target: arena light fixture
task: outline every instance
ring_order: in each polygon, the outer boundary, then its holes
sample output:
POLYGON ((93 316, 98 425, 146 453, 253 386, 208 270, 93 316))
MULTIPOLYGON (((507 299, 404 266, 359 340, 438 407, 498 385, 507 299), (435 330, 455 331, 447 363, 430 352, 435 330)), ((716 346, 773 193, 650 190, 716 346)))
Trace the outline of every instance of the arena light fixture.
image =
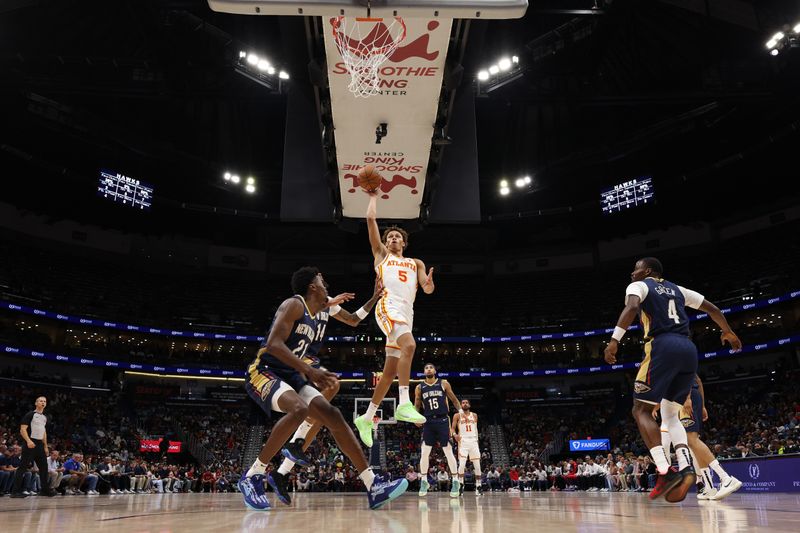
POLYGON ((501 188, 507 188, 508 186, 508 181, 504 179, 502 180, 501 180, 499 185, 500 185, 501 188))
POLYGON ((519 57, 515 55, 511 58, 512 63, 517 64, 519 63, 519 57))
POLYGON ((498 74, 500 72, 500 68, 496 65, 493 65, 488 68, 489 74, 494 75, 498 74))
POLYGON ((230 181, 232 176, 230 172, 225 172, 223 177, 225 181, 230 181))
POLYGON ((242 59, 246 58, 247 56, 247 52, 246 52, 242 50, 242 51, 239 52, 239 58, 242 59))
POLYGON ((799 23, 795 25, 792 30, 795 34, 800 34, 800 23, 799 23))
POLYGON ((482 70, 478 72, 477 76, 478 80, 483 81, 485 81, 489 79, 489 72, 486 70, 482 70))
POLYGON ((267 68, 267 73, 270 75, 274 75, 275 73, 275 68, 271 66, 267 68))
POLYGON ((246 181, 247 185, 255 185, 255 179, 252 177, 248 177, 246 181))
POLYGON ((501 71, 507 71, 511 69, 512 63, 510 59, 506 57, 499 59, 498 66, 501 71))
POLYGON ((779 55, 779 50, 776 48, 772 48, 774 49, 770 50, 770 55, 775 56, 779 55))
POLYGON ((279 73, 279 78, 283 80, 288 80, 289 78, 289 74, 286 72, 281 70, 279 73))
POLYGON ((260 59, 259 58, 256 54, 252 53, 249 53, 246 59, 248 64, 255 66, 257 65, 260 59))
POLYGON ((499 191, 502 196, 506 196, 510 193, 510 189, 507 187, 501 187, 499 191))
POLYGON ((525 184, 531 184, 532 180, 530 176, 525 176, 524 179, 525 184))
POLYGON ((523 188, 526 183, 524 178, 518 178, 515 180, 515 184, 517 188, 523 188))
POLYGON ((241 180, 239 176, 235 174, 232 174, 230 179, 232 183, 236 184, 240 183, 241 180))
POLYGON ((254 185, 252 184, 248 184, 245 188, 246 192, 250 193, 251 194, 255 193, 256 189, 254 185))
POLYGON ((262 59, 258 61, 257 65, 256 65, 259 70, 263 71, 267 71, 271 66, 271 64, 266 60, 262 59))

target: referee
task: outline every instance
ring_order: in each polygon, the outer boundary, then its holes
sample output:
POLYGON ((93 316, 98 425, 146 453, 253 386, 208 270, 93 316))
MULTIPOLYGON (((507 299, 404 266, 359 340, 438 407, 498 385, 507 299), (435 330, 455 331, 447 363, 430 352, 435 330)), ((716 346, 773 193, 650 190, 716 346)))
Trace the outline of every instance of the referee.
POLYGON ((23 447, 20 466, 16 469, 11 498, 23 498, 28 495, 22 492, 23 477, 34 461, 39 469, 41 495, 55 496, 55 491, 49 487, 49 474, 47 464, 47 458, 49 454, 46 431, 47 418, 43 413, 48 401, 43 395, 35 400, 35 410, 28 412, 22 419, 20 423, 20 435, 27 445, 23 447))

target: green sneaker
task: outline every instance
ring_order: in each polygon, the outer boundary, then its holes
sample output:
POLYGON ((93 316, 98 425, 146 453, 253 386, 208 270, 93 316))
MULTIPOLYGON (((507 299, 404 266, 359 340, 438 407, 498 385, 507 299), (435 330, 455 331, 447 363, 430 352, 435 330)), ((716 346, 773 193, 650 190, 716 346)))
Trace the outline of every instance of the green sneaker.
POLYGON ((423 478, 420 483, 420 487, 419 496, 422 497, 426 496, 427 492, 428 492, 429 484, 426 478, 423 478))
POLYGON ((426 418, 418 412, 412 403, 406 402, 398 405, 395 411, 395 419, 399 421, 422 424, 426 422, 426 418))
POLYGON ((452 482, 450 493, 450 497, 453 498, 458 498, 460 495, 460 482, 458 479, 454 478, 452 482))
POLYGON ((360 438, 364 444, 368 447, 372 447, 373 441, 372 435, 373 427, 373 421, 367 418, 365 414, 360 416, 355 419, 355 425, 359 433, 360 438))

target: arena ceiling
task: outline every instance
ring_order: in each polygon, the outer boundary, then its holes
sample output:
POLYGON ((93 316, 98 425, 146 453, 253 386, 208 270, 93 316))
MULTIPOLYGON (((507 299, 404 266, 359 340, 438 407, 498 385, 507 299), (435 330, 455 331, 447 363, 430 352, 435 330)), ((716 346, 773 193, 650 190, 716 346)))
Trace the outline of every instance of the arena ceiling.
MULTIPOLYGON (((526 231, 568 227, 563 236, 576 235, 597 217, 598 191, 602 185, 643 174, 657 175, 662 208, 680 207, 718 217, 739 206, 753 207, 787 199, 781 187, 797 167, 793 149, 800 137, 800 49, 771 58, 763 44, 775 31, 800 21, 800 9, 780 1, 722 2, 602 0, 532 1, 527 15, 519 21, 479 21, 471 24, 464 64, 464 84, 502 55, 519 55, 523 76, 476 98, 482 212, 487 225, 503 226, 505 220, 529 219, 526 231), (499 179, 532 175, 532 186, 507 197, 498 196, 499 179)), ((116 168, 156 184, 159 196, 171 199, 177 211, 152 218, 150 230, 187 217, 197 226, 198 215, 174 216, 182 203, 240 209, 248 213, 246 225, 268 224, 279 212, 281 168, 286 112, 286 97, 234 72, 232 65, 240 49, 257 50, 292 75, 291 83, 307 83, 309 57, 303 18, 247 17, 212 12, 204 0, 63 3, 55 0, 16 0, 0 8, 0 158, 8 186, 0 199, 60 216, 99 217, 112 226, 111 211, 96 202, 93 192, 98 167, 116 168), (251 196, 225 188, 220 176, 228 169, 256 177, 258 193, 251 196)), ((241 223, 210 215, 200 226, 240 227, 241 223)), ((629 218, 608 223, 612 232, 635 222, 629 218)))

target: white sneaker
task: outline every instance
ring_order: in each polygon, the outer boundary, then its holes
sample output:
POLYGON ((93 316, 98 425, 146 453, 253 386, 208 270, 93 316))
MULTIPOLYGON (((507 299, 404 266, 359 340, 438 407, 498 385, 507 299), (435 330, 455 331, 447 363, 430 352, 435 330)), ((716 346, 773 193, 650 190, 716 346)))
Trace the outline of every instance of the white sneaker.
POLYGON ((703 500, 713 500, 717 493, 717 489, 705 487, 697 492, 697 499, 702 501, 703 500))
POLYGON ((30 496, 31 494, 31 492, 30 492, 26 490, 27 491, 23 491, 23 494, 26 496, 30 496))
POLYGON ((742 487, 742 483, 736 477, 730 476, 727 482, 721 484, 712 500, 718 501, 723 499, 738 490, 742 487))

